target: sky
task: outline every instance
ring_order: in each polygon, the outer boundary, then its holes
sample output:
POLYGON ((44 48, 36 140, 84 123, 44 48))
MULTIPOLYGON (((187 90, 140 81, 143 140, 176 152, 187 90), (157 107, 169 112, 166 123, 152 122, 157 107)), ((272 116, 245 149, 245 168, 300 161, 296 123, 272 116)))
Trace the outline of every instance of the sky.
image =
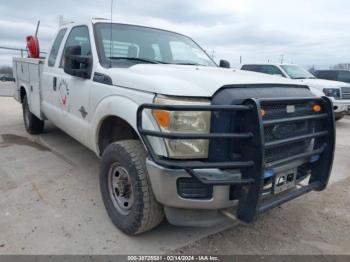
MULTIPOLYGON (((113 11, 113 21, 134 24, 151 26, 174 31, 185 34, 191 37, 205 49, 209 54, 213 55, 215 60, 225 59, 231 62, 232 67, 239 68, 241 56, 243 63, 280 62, 283 54, 284 62, 294 63, 306 66, 327 67, 334 64, 350 62, 350 35, 349 31, 350 19, 350 0, 296 0, 292 1, 270 0, 114 0, 113 11)), ((0 6, 0 46, 25 48, 25 37, 35 33, 36 23, 40 19, 39 40, 42 51, 47 51, 54 36, 58 29, 58 16, 62 14, 65 20, 74 21, 85 21, 93 17, 99 17, 110 18, 110 12, 111 0, 12 0, 3 2, 0 6)), ((12 56, 19 54, 0 50, 0 65, 11 65, 12 56)))

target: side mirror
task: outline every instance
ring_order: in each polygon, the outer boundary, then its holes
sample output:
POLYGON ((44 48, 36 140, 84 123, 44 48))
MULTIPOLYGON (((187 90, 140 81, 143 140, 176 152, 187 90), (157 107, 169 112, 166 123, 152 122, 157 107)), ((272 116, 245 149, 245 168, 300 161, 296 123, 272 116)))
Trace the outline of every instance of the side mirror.
POLYGON ((70 75, 74 76, 88 79, 91 78, 92 68, 92 57, 90 56, 85 56, 81 55, 81 46, 70 46, 65 49, 64 54, 64 72, 70 75))
POLYGON ((220 62, 219 66, 222 68, 230 68, 230 63, 226 60, 220 60, 220 62))

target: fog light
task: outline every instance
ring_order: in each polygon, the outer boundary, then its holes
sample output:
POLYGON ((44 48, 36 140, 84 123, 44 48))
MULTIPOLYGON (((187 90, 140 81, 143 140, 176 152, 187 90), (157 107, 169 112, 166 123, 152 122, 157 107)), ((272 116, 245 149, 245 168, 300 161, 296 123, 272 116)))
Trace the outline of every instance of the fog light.
POLYGON ((320 105, 313 105, 312 110, 317 113, 321 112, 322 109, 320 105))

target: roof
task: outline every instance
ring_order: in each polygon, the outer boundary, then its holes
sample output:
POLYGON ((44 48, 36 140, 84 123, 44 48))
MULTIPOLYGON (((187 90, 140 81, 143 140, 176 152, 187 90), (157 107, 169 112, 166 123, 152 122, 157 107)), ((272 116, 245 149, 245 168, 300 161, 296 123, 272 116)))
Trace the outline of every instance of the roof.
POLYGON ((270 63, 264 62, 262 63, 243 63, 242 66, 245 65, 271 65, 275 66, 290 65, 295 65, 297 64, 289 63, 270 63))
POLYGON ((334 71, 338 72, 342 72, 342 71, 346 72, 350 72, 350 70, 344 69, 325 69, 321 70, 315 70, 315 72, 334 72, 334 71))

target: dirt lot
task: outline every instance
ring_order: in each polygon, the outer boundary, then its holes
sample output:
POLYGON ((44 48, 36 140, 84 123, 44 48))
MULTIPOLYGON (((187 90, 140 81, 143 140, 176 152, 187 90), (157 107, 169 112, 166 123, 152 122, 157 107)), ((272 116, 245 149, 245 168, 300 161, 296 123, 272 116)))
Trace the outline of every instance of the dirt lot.
POLYGON ((3 96, 12 96, 14 88, 14 83, 12 82, 4 82, 0 81, 0 97, 3 96))
POLYGON ((30 136, 24 131, 22 116, 21 105, 12 98, 0 97, 0 254, 158 254, 170 249, 175 249, 227 228, 231 224, 221 225, 210 228, 181 228, 172 226, 165 222, 157 229, 137 237, 129 237, 120 232, 111 222, 105 210, 99 191, 98 171, 99 163, 95 155, 87 149, 49 123, 46 125, 44 134, 37 136, 30 136))
POLYGON ((196 254, 257 254, 262 255, 281 254, 285 255, 294 254, 350 254, 350 189, 350 178, 343 181, 335 183, 325 193, 313 193, 289 203, 262 216, 260 220, 253 225, 244 225, 236 226, 228 230, 212 235, 186 247, 177 250, 173 253, 196 254))
POLYGON ((23 127, 20 105, 11 98, 0 97, 0 254, 155 254, 164 253, 207 254, 350 254, 350 190, 350 118, 348 117, 337 124, 337 144, 336 157, 330 186, 325 192, 309 194, 265 214, 253 225, 243 225, 236 222, 213 228, 182 228, 172 226, 165 222, 156 230, 138 237, 128 237, 119 232, 108 219, 101 200, 98 185, 98 161, 92 153, 50 124, 46 128, 45 133, 37 137, 32 137, 26 134, 23 127))

